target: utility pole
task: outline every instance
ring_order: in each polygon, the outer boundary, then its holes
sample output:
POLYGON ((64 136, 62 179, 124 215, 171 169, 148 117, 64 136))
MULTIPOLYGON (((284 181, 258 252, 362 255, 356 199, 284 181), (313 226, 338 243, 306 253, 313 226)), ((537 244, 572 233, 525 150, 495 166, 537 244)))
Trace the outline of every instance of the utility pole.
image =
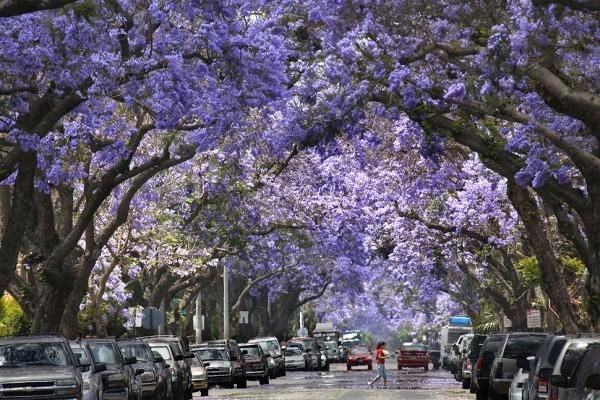
POLYGON ((159 325, 158 330, 158 334, 160 335, 164 335, 165 333, 166 316, 165 313, 165 302, 164 300, 160 303, 160 307, 159 310, 163 318, 163 320, 161 324, 159 325))
POLYGON ((303 307, 301 307, 299 313, 299 321, 300 329, 304 329, 304 311, 303 307))
POLYGON ((223 335, 225 339, 228 339, 230 334, 229 329, 229 295, 228 274, 228 270, 226 265, 224 265, 223 274, 223 290, 224 294, 223 303, 223 314, 224 326, 223 335))
POLYGON ((196 342, 197 344, 202 343, 202 330, 203 326, 202 321, 201 296, 201 291, 199 291, 199 292, 196 299, 196 342))

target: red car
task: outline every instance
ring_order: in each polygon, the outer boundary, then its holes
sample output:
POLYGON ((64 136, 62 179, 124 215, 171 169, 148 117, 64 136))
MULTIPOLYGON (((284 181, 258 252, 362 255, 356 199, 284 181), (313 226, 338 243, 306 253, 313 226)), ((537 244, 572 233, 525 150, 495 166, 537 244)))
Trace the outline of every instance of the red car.
POLYGON ((371 353, 367 347, 361 346, 355 346, 349 349, 346 363, 348 372, 354 366, 367 366, 369 371, 373 369, 372 362, 373 361, 371 353))
POLYGON ((413 368, 423 368, 427 371, 429 369, 430 357, 427 350, 427 346, 422 344, 405 343, 397 350, 397 363, 399 371, 404 367, 413 368))

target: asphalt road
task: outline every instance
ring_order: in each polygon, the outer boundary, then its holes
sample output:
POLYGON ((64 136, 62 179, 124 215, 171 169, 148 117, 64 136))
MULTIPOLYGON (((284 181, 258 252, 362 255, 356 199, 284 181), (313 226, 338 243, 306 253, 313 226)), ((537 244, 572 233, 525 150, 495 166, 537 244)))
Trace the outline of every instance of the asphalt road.
POLYGON ((468 390, 462 390, 458 381, 457 383, 449 372, 442 370, 425 372, 421 369, 397 370, 394 363, 388 363, 388 382, 387 387, 383 389, 381 379, 372 390, 368 388, 367 381, 374 376, 375 371, 368 371, 364 368, 354 368, 348 373, 344 364, 333 364, 330 372, 288 372, 287 376, 272 380, 269 385, 260 386, 257 382, 248 382, 248 389, 229 389, 211 388, 208 396, 203 399, 253 399, 276 400, 307 400, 311 399, 326 400, 400 399, 407 400, 474 400, 474 395, 470 394, 468 390))

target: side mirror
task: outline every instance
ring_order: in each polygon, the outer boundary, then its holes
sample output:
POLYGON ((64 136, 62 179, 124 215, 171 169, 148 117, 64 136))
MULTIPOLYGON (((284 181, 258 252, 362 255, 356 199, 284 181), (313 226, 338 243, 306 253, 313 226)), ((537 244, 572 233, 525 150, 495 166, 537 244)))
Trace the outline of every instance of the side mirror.
POLYGON ((530 369, 530 364, 528 360, 524 358, 518 358, 516 362, 516 366, 517 368, 521 368, 524 371, 529 371, 530 369))
POLYGON ((154 359, 154 363, 162 363, 164 362, 164 358, 160 356, 159 357, 155 357, 154 359))
POLYGON ((210 366, 210 363, 208 362, 203 362, 203 366, 206 367, 210 366))
POLYGON ((591 374, 587 379, 585 385, 587 389, 593 390, 600 391, 600 374, 591 374))
POLYGON ((164 368, 167 369, 171 368, 171 365, 169 364, 165 364, 164 368))
POLYGON ((196 357, 193 353, 189 352, 191 353, 186 353, 184 356, 185 359, 194 359, 196 357))
POLYGON ((177 361, 183 361, 185 359, 184 355, 180 354, 176 355, 175 354, 174 360, 177 361))
POLYGON ((97 373, 103 372, 107 370, 107 366, 106 363, 97 363, 94 368, 94 372, 97 373))
POLYGON ((568 387, 568 378, 561 375, 552 375, 550 378, 550 382, 552 385, 565 388, 568 387))
POLYGON ((136 369, 135 371, 135 375, 137 376, 141 375, 146 371, 143 369, 136 369))
POLYGON ((125 357, 124 361, 124 365, 129 365, 136 364, 137 362, 137 358, 132 356, 128 356, 130 357, 125 357))

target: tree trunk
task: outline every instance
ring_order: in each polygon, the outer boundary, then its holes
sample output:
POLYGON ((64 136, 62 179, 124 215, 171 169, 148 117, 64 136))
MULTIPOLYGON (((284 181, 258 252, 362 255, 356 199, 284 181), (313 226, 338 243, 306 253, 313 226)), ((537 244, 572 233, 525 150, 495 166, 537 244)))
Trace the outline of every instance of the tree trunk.
POLYGON ((537 258, 541 272, 541 285, 559 314, 565 330, 569 333, 575 333, 586 329, 589 325, 588 321, 581 321, 579 317, 575 306, 570 299, 561 271, 560 263, 555 256, 547 237, 540 217, 538 208, 528 189, 518 186, 513 179, 508 179, 508 195, 523 222, 527 233, 526 237, 537 258))

